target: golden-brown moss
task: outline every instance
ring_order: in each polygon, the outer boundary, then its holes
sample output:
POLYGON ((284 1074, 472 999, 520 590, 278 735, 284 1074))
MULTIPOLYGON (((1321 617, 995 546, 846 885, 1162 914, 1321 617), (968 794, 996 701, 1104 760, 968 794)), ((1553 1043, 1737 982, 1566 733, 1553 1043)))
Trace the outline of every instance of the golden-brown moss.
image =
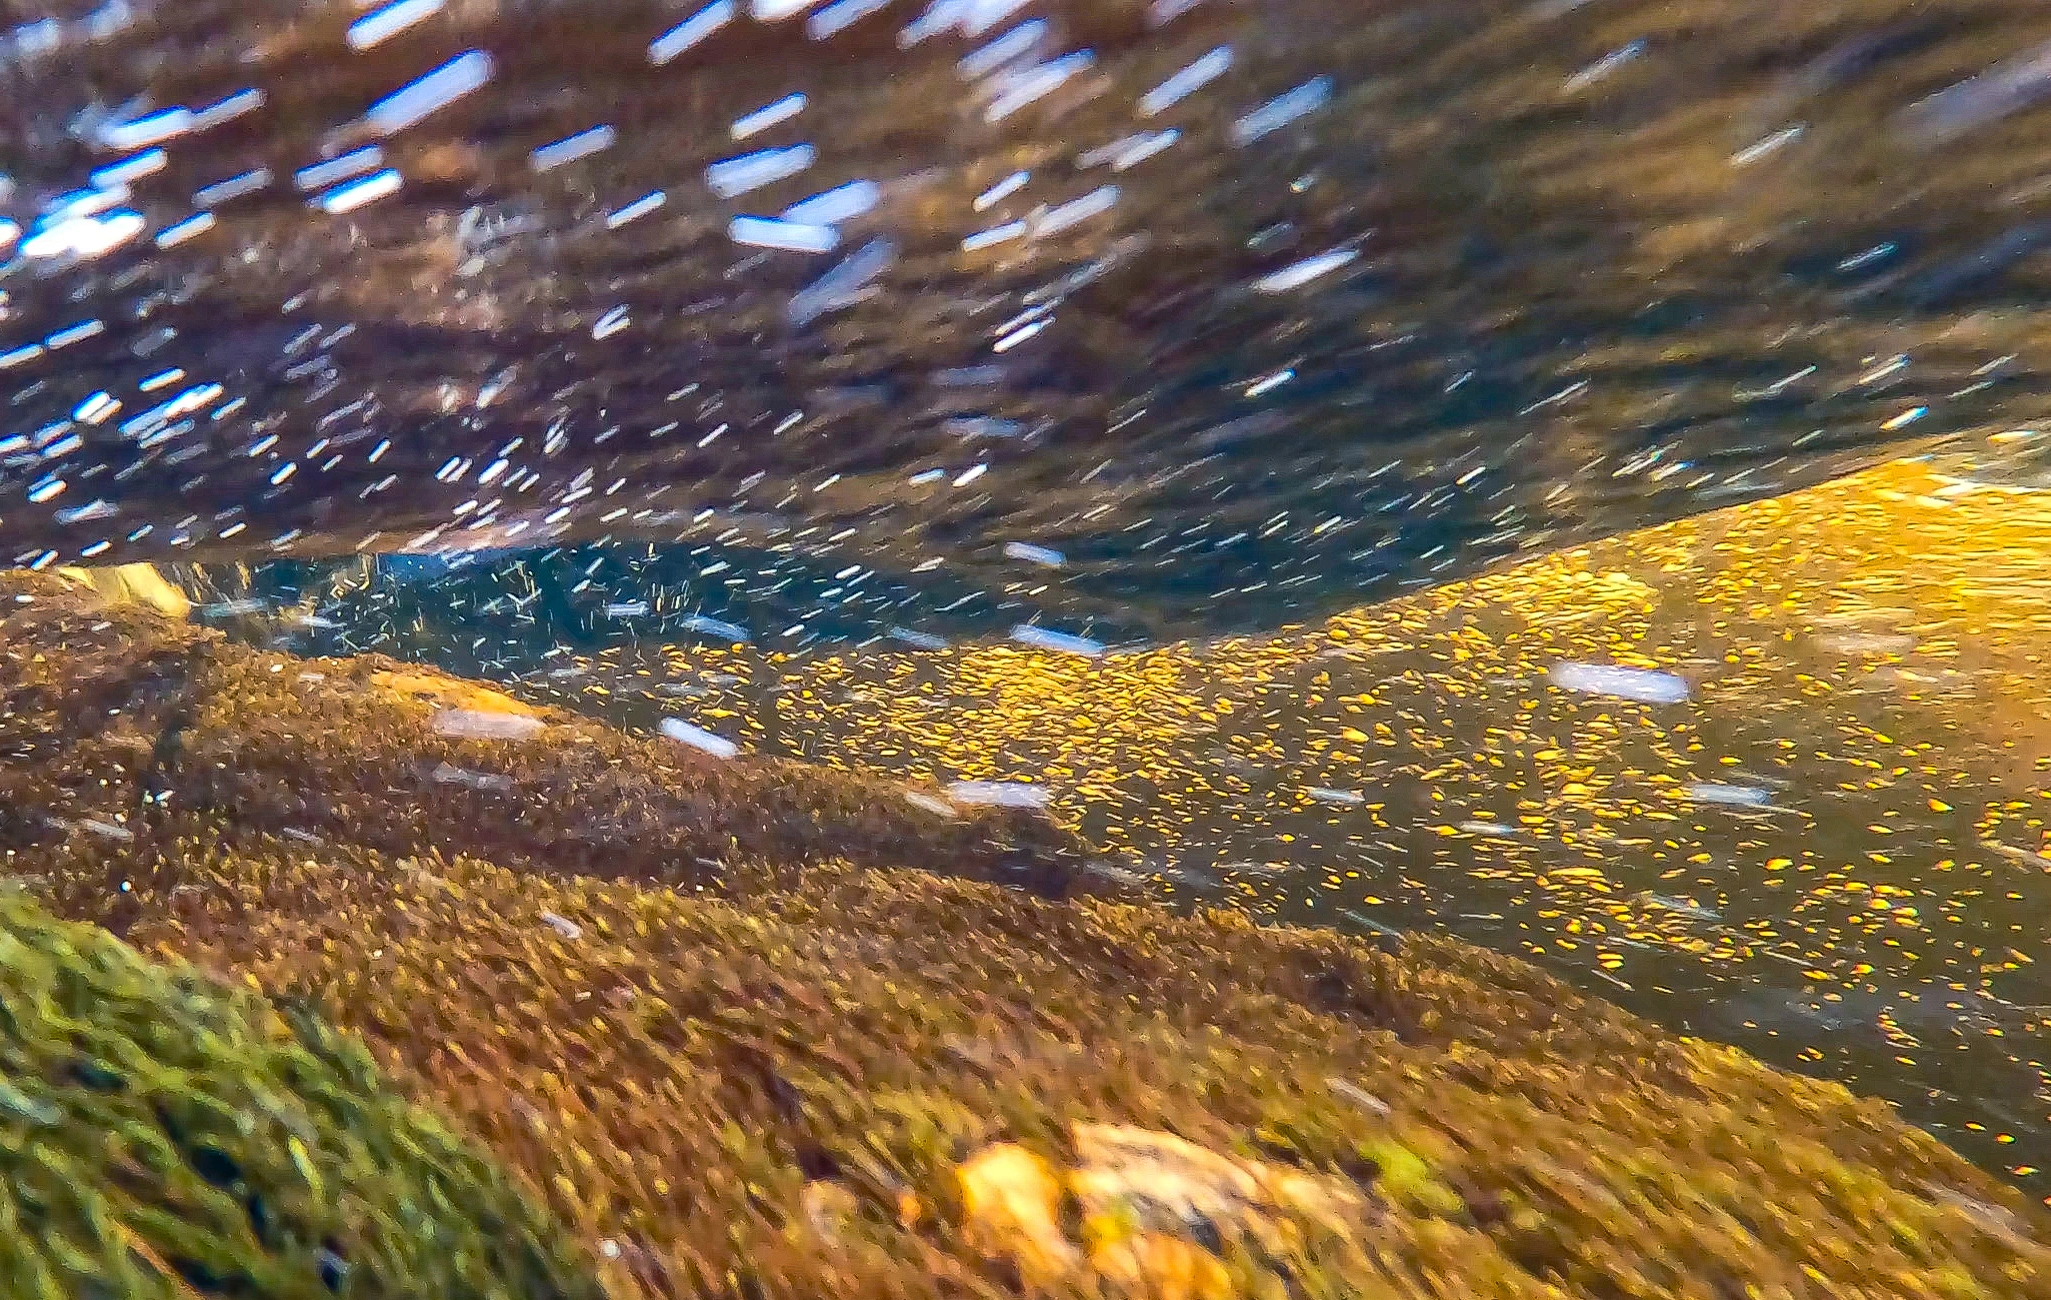
MULTIPOLYGON (((983 882, 837 861, 835 836, 853 832, 862 859, 972 869, 978 839, 891 832, 885 786, 814 775, 789 765, 713 767, 548 714, 552 743, 530 768, 508 761, 509 745, 444 739, 367 683, 386 662, 306 662, 212 651, 188 676, 211 684, 167 777, 175 797, 132 816, 123 838, 79 821, 15 848, 13 861, 69 914, 120 922, 133 941, 317 1008, 362 1035, 382 1064, 472 1128, 605 1257, 616 1296, 988 1295, 1011 1284, 1054 1293, 1111 1286, 1165 1295, 1626 1296, 2027 1296, 2051 1287, 2051 1251, 2041 1214, 1881 1106, 1703 1042, 1674 1038, 1512 960, 1452 943, 1410 940, 1395 954, 1327 932, 1262 929, 1229 912, 1185 917, 1099 898, 1049 899, 983 882), (1128 1172, 1102 1175, 1102 1124, 1196 1144, 1184 1165, 1302 1177, 1319 1207, 1235 1238, 1213 1220, 1168 1231, 1126 1192, 1091 1200, 1076 1189, 1134 1186, 1128 1172), (961 1166, 1012 1148, 1056 1172, 1062 1257, 1094 1266, 1032 1268, 977 1226, 961 1166), (644 798, 698 810, 742 846, 714 888, 666 866, 666 821, 607 825, 603 850, 569 857, 596 810, 644 798), (419 765, 493 760, 522 792, 516 813, 441 801, 419 765)), ((112 741, 72 742, 58 766, 78 809, 120 805, 85 779, 116 764, 112 741)))
POLYGON ((146 893, 133 940, 306 999, 363 1034, 379 1057, 474 1129, 592 1241, 611 1241, 620 1293, 929 1294, 1015 1275, 964 1227, 958 1166, 994 1142, 1013 1142, 1062 1168, 1079 1161, 1074 1125, 1114 1122, 1177 1135, 1224 1155, 1343 1181, 1362 1195, 1335 1237, 1306 1236, 1288 1267, 1345 1290, 1384 1275, 1396 1294, 1446 1295, 1718 1293, 1943 1295, 2032 1293, 2051 1267, 2034 1213, 1936 1143, 1834 1086, 1779 1075, 1736 1052, 1665 1035, 1506 961, 1452 945, 1415 944, 1392 956, 1326 933, 1261 930, 1228 913, 1186 919, 1105 901, 1050 902, 972 882, 817 864, 802 891, 718 901, 617 882, 536 877, 465 858, 392 860, 361 849, 243 841, 230 854, 199 832, 164 849, 182 883, 175 897, 146 893), (823 1180, 851 1199, 853 1221, 830 1233, 816 1227, 823 1180))
MULTIPOLYGON (((488 852, 498 862, 552 871, 725 888, 831 856, 877 866, 919 860, 1057 896, 1105 885, 1089 875, 1081 841, 1043 818, 1008 809, 967 810, 951 820, 908 801, 902 786, 786 761, 723 761, 669 741, 627 735, 559 710, 538 710, 476 684, 384 659, 306 660, 250 650, 136 607, 109 607, 86 589, 19 573, 0 586, 0 688, 8 711, 0 723, 0 751, 29 761, 0 772, 0 791, 21 817, 133 818, 139 794, 149 795, 148 816, 164 808, 231 813, 234 829, 351 840, 400 854, 432 848, 488 852), (521 715, 530 734, 514 739, 469 739, 439 726, 459 710, 521 715)), ((34 843, 50 828, 29 825, 16 837, 34 843)))

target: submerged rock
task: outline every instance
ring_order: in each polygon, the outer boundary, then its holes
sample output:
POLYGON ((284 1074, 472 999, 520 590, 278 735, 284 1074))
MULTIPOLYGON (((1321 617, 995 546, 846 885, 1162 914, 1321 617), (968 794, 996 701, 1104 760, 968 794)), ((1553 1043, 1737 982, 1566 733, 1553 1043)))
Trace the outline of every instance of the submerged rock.
POLYGON ((140 784, 154 816, 170 811, 229 814, 230 833, 313 834, 403 855, 432 848, 541 869, 709 887, 732 887, 831 856, 874 866, 919 861, 1055 896, 1116 888, 1085 872, 1082 842, 1034 809, 982 808, 945 823, 906 803, 897 785, 789 761, 721 761, 655 737, 631 736, 474 682, 377 656, 314 661, 232 645, 206 629, 158 617, 146 606, 109 604, 80 584, 29 574, 0 578, 0 638, 38 652, 1 661, 0 751, 28 761, 0 771, 0 796, 22 809, 108 820, 134 806, 140 784), (435 779, 444 766, 462 772, 490 766, 498 778, 486 785, 435 779))
MULTIPOLYGON (((1013 1262, 1024 1277, 1042 1282, 1102 1280, 1125 1291, 1166 1296, 1210 1298, 1232 1294, 1236 1287, 1224 1256, 1272 1260, 1302 1249, 1307 1230, 1344 1234, 1366 1201, 1341 1179, 1287 1170, 1222 1154, 1168 1133, 1124 1125, 1077 1123, 1071 1133, 1077 1163, 1058 1173, 1046 1161, 1016 1143, 997 1143, 977 1153, 961 1167, 965 1237, 989 1253, 1013 1262), (1061 1228, 1063 1198, 1071 1198, 1081 1214, 1080 1244, 1061 1228)), ((1255 1262, 1253 1269, 1279 1284, 1279 1275, 1255 1262)))
MULTIPOLYGON (((546 740, 452 740, 432 735, 430 706, 370 686, 389 661, 322 660, 313 683, 284 657, 231 651, 152 615, 100 608, 44 579, 10 579, 0 689, 27 761, 0 764, 0 796, 74 817, 132 812, 133 842, 93 834, 20 839, 6 865, 67 915, 119 925, 141 951, 188 959, 314 1010, 361 1040, 392 1079, 468 1127, 594 1250, 612 1297, 949 1296, 1106 1290, 1178 1300, 1357 1294, 1397 1297, 1695 1295, 2033 1297, 2051 1281, 2051 1225, 2039 1210, 1882 1106, 1701 1040, 1676 1038, 1508 957, 1411 935, 1388 952, 1330 932, 1262 927, 1226 910, 1186 916, 1096 897, 1051 898, 957 875, 1013 823, 976 809, 949 823, 907 806, 900 786, 748 759, 714 762, 548 710, 546 740), (754 846, 713 882, 666 864, 701 824, 754 846), (480 797, 425 773, 482 746, 521 794, 480 797), (579 854, 580 835, 609 818, 607 848, 579 854)), ((22 1126, 48 1113, 27 1072, 10 1078, 22 1126)))

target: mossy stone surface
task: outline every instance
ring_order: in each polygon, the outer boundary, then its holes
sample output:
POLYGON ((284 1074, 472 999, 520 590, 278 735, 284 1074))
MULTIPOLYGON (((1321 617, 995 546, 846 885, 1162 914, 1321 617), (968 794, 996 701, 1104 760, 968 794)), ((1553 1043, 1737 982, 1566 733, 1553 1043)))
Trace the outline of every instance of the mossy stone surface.
POLYGON ((356 1033, 388 1077, 477 1135, 599 1259, 612 1300, 682 1297, 990 1300, 1017 1292, 1291 1300, 1294 1296, 1960 1300, 2051 1295, 2051 1229, 2042 1212, 1879 1104, 1650 1025, 1512 959, 1451 942, 1407 939, 1394 952, 1331 932, 1261 928, 1237 913, 1174 914, 1061 889, 1000 888, 1013 854, 1061 839, 1027 822, 909 820, 901 786, 782 764, 716 763, 550 712, 536 741, 453 740, 434 731, 432 704, 375 690, 390 661, 309 661, 207 645, 182 628, 23 578, 27 606, 0 605, 0 686, 33 762, 0 763, 5 862, 62 915, 118 925, 139 950, 192 961, 356 1033), (1035 1220, 1046 1269, 978 1226, 962 1170, 993 1149, 1067 1190, 1035 1220), (1217 1209, 1195 1224, 1135 1191, 1147 1182, 1217 1209), (503 778, 492 790, 435 781, 443 763, 503 778))

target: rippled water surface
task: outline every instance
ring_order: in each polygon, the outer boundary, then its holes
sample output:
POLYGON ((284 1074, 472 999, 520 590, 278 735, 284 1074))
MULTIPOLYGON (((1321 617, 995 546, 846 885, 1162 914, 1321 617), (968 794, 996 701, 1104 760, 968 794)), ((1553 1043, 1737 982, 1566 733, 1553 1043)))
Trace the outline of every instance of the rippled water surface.
POLYGON ((2043 984, 2051 514, 2039 445, 2051 156, 2051 15, 2016 3, 1419 3, 772 0, 706 6, 465 1, 113 4, 12 4, 0 37, 0 558, 35 567, 157 563, 187 589, 199 619, 309 653, 383 652, 483 674, 685 742, 983 784, 957 794, 1043 803, 1163 896, 1364 931, 1440 930, 1534 959, 1638 1011, 1880 1095, 2033 1190, 2051 1137, 2043 984))

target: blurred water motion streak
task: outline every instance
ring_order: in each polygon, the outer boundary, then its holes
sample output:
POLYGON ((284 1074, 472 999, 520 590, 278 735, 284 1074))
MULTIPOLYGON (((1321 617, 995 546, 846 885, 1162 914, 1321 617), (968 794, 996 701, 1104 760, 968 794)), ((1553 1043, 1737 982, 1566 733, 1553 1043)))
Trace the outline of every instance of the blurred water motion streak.
POLYGON ((15 256, 0 272, 8 453, 0 453, 0 555, 21 564, 371 551, 598 540, 715 544, 739 516, 790 518, 790 543, 901 578, 938 559, 1007 624, 1047 619, 1157 637, 1265 627, 1547 547, 1808 483, 1879 459, 1901 440, 1979 437, 2042 405, 2033 313, 2042 229, 2040 64, 2051 18, 2018 4, 1864 2, 1816 14, 1783 6, 1401 4, 1365 14, 1326 3, 1015 5, 986 30, 974 7, 829 6, 794 24, 725 3, 685 15, 653 6, 414 4, 377 9, 276 1, 80 12, 31 4, 0 43, 9 78, 0 214, 15 256), (990 548, 1025 535, 1070 557, 1059 580, 1026 592, 990 548), (180 410, 143 386, 173 368, 219 396, 206 410, 180 410), (72 517, 57 484, 89 485, 109 514, 72 517), (72 416, 94 393, 122 406, 120 422, 72 416))

